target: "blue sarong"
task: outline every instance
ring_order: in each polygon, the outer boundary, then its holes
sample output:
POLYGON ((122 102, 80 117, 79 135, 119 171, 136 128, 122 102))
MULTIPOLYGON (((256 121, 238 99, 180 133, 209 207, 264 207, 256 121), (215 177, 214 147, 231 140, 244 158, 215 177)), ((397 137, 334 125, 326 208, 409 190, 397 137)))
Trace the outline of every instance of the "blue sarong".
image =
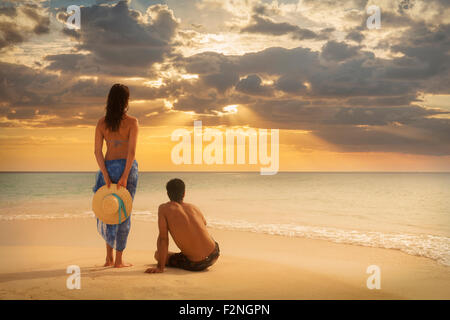
MULTIPOLYGON (((108 245, 118 251, 123 251, 126 247, 128 235, 131 227, 131 216, 121 224, 115 225, 106 224, 97 218, 97 229, 100 234, 108 244, 108 245)), ((112 183, 117 183, 121 177, 126 165, 126 159, 117 159, 113 160, 106 160, 105 165, 112 183)), ((138 181, 138 164, 136 160, 134 160, 127 181, 127 189, 130 193, 133 199, 135 195, 138 181)), ((95 186, 92 188, 94 193, 100 188, 105 185, 104 177, 101 171, 98 171, 96 175, 95 186)))

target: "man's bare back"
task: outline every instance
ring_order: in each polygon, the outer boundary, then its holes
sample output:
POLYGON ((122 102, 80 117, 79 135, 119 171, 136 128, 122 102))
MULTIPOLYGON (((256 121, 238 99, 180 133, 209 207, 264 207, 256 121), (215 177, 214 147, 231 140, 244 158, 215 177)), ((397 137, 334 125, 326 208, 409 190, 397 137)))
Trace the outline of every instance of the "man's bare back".
POLYGON ((160 273, 164 271, 165 266, 169 266, 192 271, 199 271, 204 270, 216 262, 220 254, 219 246, 210 235, 206 227, 206 221, 200 210, 195 206, 183 201, 185 194, 185 186, 183 181, 179 179, 172 179, 167 183, 166 188, 170 201, 159 206, 158 213, 158 222, 159 234, 157 242, 157 250, 155 253, 155 258, 158 262, 157 268, 148 268, 145 272, 152 273, 160 273), (168 252, 169 238, 169 231, 176 244, 180 249, 181 253, 174 253, 168 252))
POLYGON ((192 261, 201 261, 206 257, 214 250, 215 244, 208 231, 206 228, 206 220, 198 208, 191 204, 182 202, 181 204, 173 201, 160 205, 160 209, 162 216, 167 220, 168 229, 173 239, 182 253, 188 257, 192 261))

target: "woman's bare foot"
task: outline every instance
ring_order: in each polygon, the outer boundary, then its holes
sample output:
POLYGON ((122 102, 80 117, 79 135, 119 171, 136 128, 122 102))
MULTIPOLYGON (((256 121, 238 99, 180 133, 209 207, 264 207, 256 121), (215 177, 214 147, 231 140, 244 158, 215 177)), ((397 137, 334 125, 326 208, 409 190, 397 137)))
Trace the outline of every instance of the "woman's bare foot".
POLYGON ((104 266, 105 267, 114 266, 113 249, 113 248, 106 243, 106 260, 104 266))
POLYGON ((122 257, 122 251, 117 251, 116 249, 116 260, 115 258, 116 263, 114 265, 115 268, 119 268, 130 267, 133 265, 128 263, 123 262, 122 257))
POLYGON ((104 265, 104 267, 114 266, 114 260, 109 260, 107 259, 104 265))
POLYGON ((121 268, 134 266, 132 264, 123 262, 122 263, 118 263, 114 264, 114 268, 121 268))

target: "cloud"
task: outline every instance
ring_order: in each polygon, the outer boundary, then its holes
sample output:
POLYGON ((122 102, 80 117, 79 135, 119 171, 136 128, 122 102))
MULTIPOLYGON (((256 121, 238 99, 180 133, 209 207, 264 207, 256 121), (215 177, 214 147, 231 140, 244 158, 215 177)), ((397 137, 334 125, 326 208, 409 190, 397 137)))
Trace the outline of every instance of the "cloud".
POLYGON ((50 30, 50 19, 47 11, 37 4, 31 3, 18 3, 7 1, 0 4, 0 51, 8 50, 36 35, 48 34, 50 30))
POLYGON ((407 126, 398 126, 392 125, 379 127, 343 126, 326 126, 314 132, 315 135, 334 145, 342 152, 390 152, 439 156, 449 155, 450 145, 450 119, 429 119, 423 118, 407 126))
POLYGON ((259 95, 266 96, 271 95, 273 90, 269 87, 271 86, 266 86, 262 85, 262 81, 260 77, 259 76, 255 74, 251 74, 244 78, 239 81, 236 85, 236 90, 243 93, 251 95, 259 95))
MULTIPOLYGON (((130 110, 144 126, 162 124, 169 120, 179 124, 187 113, 205 121, 205 125, 233 124, 296 130, 305 130, 343 152, 399 152, 432 155, 450 155, 450 125, 447 111, 429 108, 421 99, 422 94, 449 94, 450 76, 450 28, 443 15, 437 13, 443 4, 438 1, 426 3, 415 1, 413 6, 404 2, 400 11, 398 2, 382 8, 382 30, 368 30, 365 26, 367 1, 344 1, 341 9, 332 1, 312 1, 304 0, 303 4, 310 14, 305 29, 293 23, 296 11, 288 12, 285 3, 260 4, 240 2, 252 17, 242 29, 227 29, 227 36, 213 43, 219 47, 203 44, 209 50, 184 57, 179 49, 188 44, 191 37, 208 40, 211 25, 236 26, 247 20, 247 14, 240 14, 228 3, 226 7, 228 20, 209 22, 202 14, 221 9, 223 5, 216 1, 217 7, 207 9, 198 5, 195 14, 184 25, 167 5, 153 5, 136 12, 127 2, 111 3, 82 7, 82 26, 80 31, 63 30, 74 42, 73 50, 49 54, 33 68, 15 63, 0 62, 0 126, 64 126, 93 125, 103 113, 107 93, 112 84, 119 81, 129 85, 133 102, 130 110), (250 38, 261 41, 264 48, 232 55, 221 53, 221 48, 237 44, 225 40, 246 41, 250 38), (294 47, 293 40, 285 49, 276 37, 281 35, 300 40, 326 40, 321 43, 306 41, 294 47), (239 112, 231 117, 223 114, 223 107, 238 104, 239 112), (416 13, 426 6, 437 12, 423 17, 416 13), (325 22, 320 20, 326 12, 331 12, 325 22), (202 27, 195 31, 191 27, 201 23, 202 27), (182 78, 186 73, 195 77, 182 78), (165 106, 168 100, 173 107, 165 106)), ((35 27, 39 19, 18 8, 0 10, 1 21, 6 24, 2 34, 7 47, 27 40, 10 18, 20 13, 35 27)), ((29 27, 32 34, 40 32, 29 27)))
POLYGON ((24 41, 24 38, 22 34, 20 29, 18 28, 16 24, 8 22, 0 22, 0 49, 6 48, 22 42, 24 41))
POLYGON ((23 65, 13 64, 0 62, 0 101, 10 104, 12 106, 17 107, 44 105, 49 101, 37 92, 39 88, 44 88, 49 84, 54 85, 57 77, 53 75, 44 74, 23 65), (30 87, 34 87, 35 89, 31 91, 30 87))
POLYGON ((50 23, 50 19, 48 15, 43 15, 41 12, 41 8, 37 5, 29 4, 25 4, 21 11, 35 23, 33 30, 33 32, 37 35, 48 33, 49 33, 50 29, 49 27, 50 23))
POLYGON ((449 63, 450 37, 450 24, 444 24, 437 27, 431 27, 421 23, 411 27, 402 34, 401 38, 395 39, 390 47, 391 50, 396 53, 401 53, 405 56, 396 60, 397 64, 389 71, 388 76, 396 78, 418 78, 425 79, 440 75, 448 84, 450 67, 449 63))
MULTIPOLYGON (((181 110, 193 111, 201 113, 219 111, 224 104, 244 104, 273 127, 306 130, 346 152, 380 151, 438 155, 450 155, 449 141, 450 119, 433 118, 440 115, 448 116, 448 112, 416 105, 419 92, 449 93, 448 25, 431 26, 420 23, 415 23, 390 41, 388 48, 400 56, 388 59, 378 57, 363 45, 353 46, 347 43, 330 40, 318 52, 302 47, 290 49, 273 47, 257 52, 231 56, 209 52, 194 55, 183 61, 187 70, 198 75, 201 80, 211 74, 220 79, 221 70, 238 75, 242 79, 225 93, 216 90, 214 97, 199 98, 197 92, 209 92, 217 87, 207 81, 200 81, 203 87, 184 96, 174 107, 181 110), (274 79, 273 84, 264 86, 271 95, 261 94, 262 78, 274 79)), ((246 119, 248 125, 253 120, 246 119)))
POLYGON ((72 54, 65 54, 47 55, 44 59, 50 63, 46 68, 48 70, 62 71, 70 73, 79 74, 97 74, 100 70, 99 66, 95 66, 94 60, 92 56, 84 54, 70 53, 72 54))
POLYGON ((351 30, 353 31, 348 32, 345 39, 347 40, 351 40, 359 43, 363 41, 365 38, 365 37, 362 32, 355 30, 351 30))
POLYGON ((337 42, 332 40, 327 42, 322 48, 321 54, 325 59, 337 61, 342 61, 357 55, 359 51, 359 47, 350 46, 343 42, 337 42))
POLYGON ((0 7, 0 15, 3 15, 9 17, 16 17, 17 15, 17 8, 12 6, 8 6, 2 5, 4 6, 0 7))
POLYGON ((299 95, 339 97, 360 96, 396 95, 409 94, 417 89, 420 84, 415 81, 397 81, 386 76, 396 65, 397 61, 390 61, 375 58, 374 53, 362 51, 358 48, 338 44, 338 49, 328 46, 323 48, 327 58, 334 58, 329 62, 323 62, 319 53, 306 48, 300 47, 291 49, 277 48, 270 48, 259 52, 245 54, 241 56, 227 56, 215 53, 203 53, 189 57, 184 61, 186 70, 190 73, 199 74, 200 79, 209 87, 217 87, 215 83, 220 83, 219 79, 223 73, 223 81, 229 88, 233 83, 235 76, 230 81, 230 74, 236 75, 240 77, 254 74, 272 77, 276 77, 274 88, 289 93, 295 93, 299 95), (207 81, 212 74, 214 76, 215 84, 207 81), (339 61, 345 57, 346 61, 339 61))
POLYGON ((252 16, 251 22, 240 30, 241 33, 257 33, 275 36, 290 34, 292 38, 300 40, 310 39, 321 40, 326 39, 326 34, 331 30, 326 28, 324 32, 318 34, 308 29, 304 28, 285 22, 276 22, 269 18, 256 14, 252 16))
MULTIPOLYGON (((74 77, 73 74, 58 75, 45 69, 37 69, 18 64, 0 62, 0 119, 0 126, 55 127, 86 125, 94 125, 104 112, 106 98, 110 88, 118 80, 101 76, 95 77, 78 76, 74 77)), ((151 88, 144 84, 145 79, 137 83, 124 81, 130 87, 132 101, 146 101, 146 103, 132 106, 132 112, 134 116, 142 117, 154 110, 153 101, 169 99, 173 96, 178 96, 180 90, 192 90, 189 80, 181 81, 167 80, 164 86, 157 88, 151 88)), ((160 112, 168 111, 160 101, 160 112)), ((146 118, 141 124, 147 124, 146 118)))
POLYGON ((449 112, 442 111, 434 109, 428 109, 417 106, 400 106, 398 107, 347 107, 341 108, 336 112, 332 118, 326 121, 327 123, 353 125, 367 125, 376 126, 387 125, 393 123, 407 124, 414 123, 417 119, 421 119, 440 114, 449 114, 449 112))
POLYGON ((280 11, 277 7, 273 6, 275 4, 269 5, 268 3, 260 2, 262 3, 257 3, 253 6, 252 10, 255 14, 260 15, 268 16, 271 15, 277 15, 281 12, 280 11))
POLYGON ((89 124, 93 124, 95 118, 101 116, 101 109, 97 106, 104 105, 105 97, 109 89, 110 84, 99 81, 74 79, 70 77, 60 77, 51 73, 17 64, 0 62, 0 116, 12 121, 3 122, 1 126, 17 126, 21 124, 12 120, 26 120, 27 126, 34 125, 46 127, 51 126, 59 126, 89 124), (83 118, 78 117, 80 112, 84 114, 83 118))
MULTIPOLYGON (((53 62, 48 68, 52 70, 59 70, 70 71, 72 63, 76 62, 77 67, 75 71, 91 73, 94 69, 96 73, 139 75, 148 74, 150 67, 155 63, 162 62, 173 53, 173 42, 179 22, 174 16, 172 11, 165 5, 151 5, 144 14, 129 8, 127 1, 120 1, 114 5, 95 5, 88 7, 81 7, 81 28, 77 31, 65 30, 66 34, 73 37, 78 43, 75 47, 80 54, 68 56, 64 54, 59 57, 54 55, 46 59, 53 62), (81 52, 89 53, 81 55, 81 52)), ((59 19, 65 21, 66 15, 63 10, 59 15, 59 19)))

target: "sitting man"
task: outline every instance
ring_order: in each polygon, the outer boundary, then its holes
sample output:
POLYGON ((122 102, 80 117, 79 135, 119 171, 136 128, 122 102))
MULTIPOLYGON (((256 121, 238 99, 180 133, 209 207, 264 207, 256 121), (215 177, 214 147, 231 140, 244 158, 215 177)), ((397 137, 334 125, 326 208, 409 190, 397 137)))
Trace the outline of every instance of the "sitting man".
POLYGON ((180 268, 191 271, 200 271, 205 269, 214 264, 218 259, 220 252, 218 243, 213 240, 206 228, 206 220, 200 211, 196 206, 184 202, 185 190, 185 185, 183 181, 179 179, 172 179, 166 184, 167 193, 170 201, 159 206, 158 215, 159 236, 157 242, 157 250, 155 253, 155 258, 158 262, 157 267, 147 269, 146 273, 162 273, 165 266, 180 268), (180 249, 181 253, 173 253, 168 251, 169 240, 168 233, 169 231, 176 244, 180 249))

